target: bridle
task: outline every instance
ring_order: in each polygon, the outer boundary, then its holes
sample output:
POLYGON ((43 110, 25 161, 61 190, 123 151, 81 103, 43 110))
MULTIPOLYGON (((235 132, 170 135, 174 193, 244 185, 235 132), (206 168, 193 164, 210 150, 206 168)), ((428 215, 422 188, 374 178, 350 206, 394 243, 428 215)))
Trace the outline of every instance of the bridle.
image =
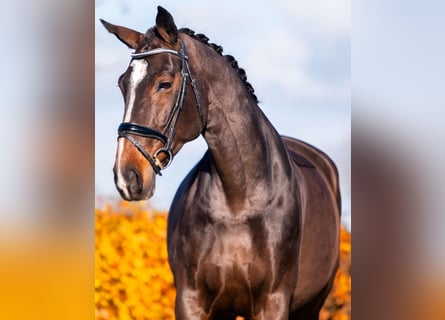
POLYGON ((135 123, 123 122, 118 126, 118 138, 125 138, 133 144, 137 149, 148 161, 154 170, 156 174, 162 176, 161 171, 169 166, 173 159, 172 144, 176 129, 180 113, 183 109, 185 93, 186 93, 187 80, 189 79, 196 99, 200 121, 200 131, 197 136, 204 130, 204 123, 202 107, 199 92, 196 85, 196 80, 192 77, 188 61, 188 55, 185 45, 181 39, 181 52, 166 48, 160 48, 138 53, 132 53, 131 56, 134 59, 140 59, 163 53, 172 54, 182 59, 181 80, 180 87, 176 101, 169 116, 165 127, 162 132, 152 128, 143 126, 135 123), (161 141, 164 146, 156 151, 153 156, 150 156, 142 145, 136 141, 132 135, 136 135, 146 138, 155 139, 161 141), (163 152, 167 157, 167 162, 163 164, 158 157, 163 152))

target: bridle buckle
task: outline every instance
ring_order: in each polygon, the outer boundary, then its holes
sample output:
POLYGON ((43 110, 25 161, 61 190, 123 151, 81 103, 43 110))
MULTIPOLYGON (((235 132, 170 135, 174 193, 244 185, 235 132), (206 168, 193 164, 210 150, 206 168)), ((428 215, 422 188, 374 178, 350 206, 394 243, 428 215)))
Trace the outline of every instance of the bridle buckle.
POLYGON ((161 170, 165 169, 170 166, 171 163, 173 159, 173 156, 172 151, 166 148, 160 148, 155 152, 153 156, 154 162, 161 170), (159 159, 158 155, 160 154, 163 153, 167 155, 167 159, 168 159, 167 163, 165 164, 159 159))

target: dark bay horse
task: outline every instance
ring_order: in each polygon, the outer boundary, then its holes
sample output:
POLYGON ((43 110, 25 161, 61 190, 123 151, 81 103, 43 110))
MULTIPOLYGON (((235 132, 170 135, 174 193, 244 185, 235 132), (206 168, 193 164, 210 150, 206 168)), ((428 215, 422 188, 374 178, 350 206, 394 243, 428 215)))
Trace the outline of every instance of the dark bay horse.
POLYGON ((268 319, 318 319, 318 313, 332 285, 338 262, 340 199, 337 168, 325 153, 301 141, 280 136, 259 108, 251 85, 247 82, 245 73, 233 57, 222 55, 222 47, 209 43, 207 37, 187 29, 178 30, 171 15, 164 8, 158 7, 156 25, 143 33, 102 21, 106 28, 134 51, 128 68, 118 80, 125 102, 125 111, 123 121, 118 130, 118 146, 114 170, 116 186, 123 198, 129 200, 150 199, 155 189, 155 177, 172 162, 173 158, 185 143, 203 135, 209 150, 186 177, 177 191, 168 217, 168 255, 177 290, 175 309, 176 319, 234 319, 239 315, 251 320, 268 319))

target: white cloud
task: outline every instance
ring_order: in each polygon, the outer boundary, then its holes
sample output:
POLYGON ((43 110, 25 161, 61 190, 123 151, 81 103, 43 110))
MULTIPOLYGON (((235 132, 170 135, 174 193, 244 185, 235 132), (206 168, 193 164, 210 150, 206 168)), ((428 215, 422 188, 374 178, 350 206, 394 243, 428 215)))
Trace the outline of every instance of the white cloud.
POLYGON ((320 0, 302 1, 278 0, 274 2, 280 11, 290 18, 299 28, 304 27, 316 33, 321 33, 325 35, 329 35, 341 33, 349 33, 351 22, 351 4, 350 0, 320 0))
POLYGON ((303 39, 292 36, 290 37, 285 29, 280 27, 274 27, 261 34, 261 41, 255 41, 249 49, 248 56, 246 60, 249 73, 261 87, 278 85, 280 90, 289 93, 309 95, 316 95, 318 91, 316 84, 309 79, 305 70, 305 66, 309 57, 309 47, 307 42, 303 39))
POLYGON ((293 33, 291 29, 287 28, 286 24, 272 26, 262 32, 260 41, 254 41, 247 51, 246 65, 249 77, 254 87, 262 90, 262 92, 258 92, 259 96, 265 98, 270 94, 271 96, 284 95, 291 101, 293 96, 295 100, 312 100, 313 102, 326 101, 344 102, 349 99, 350 91, 350 85, 349 80, 342 82, 326 82, 322 76, 311 74, 308 69, 308 63, 314 50, 314 40, 303 36, 297 33, 293 33))

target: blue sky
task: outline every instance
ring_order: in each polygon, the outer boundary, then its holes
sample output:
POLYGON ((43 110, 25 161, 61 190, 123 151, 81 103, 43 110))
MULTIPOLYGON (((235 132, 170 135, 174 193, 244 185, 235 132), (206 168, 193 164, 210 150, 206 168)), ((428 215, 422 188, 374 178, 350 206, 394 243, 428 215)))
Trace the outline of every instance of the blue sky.
MULTIPOLYGON (((112 23, 143 31, 154 25, 157 5, 162 5, 172 14, 178 27, 188 27, 209 37, 210 41, 223 46, 225 53, 234 55, 241 66, 246 70, 249 81, 254 87, 262 109, 280 133, 302 139, 320 148, 329 154, 339 167, 344 205, 344 222, 350 226, 350 9, 350 2, 341 0, 323 0, 299 2, 286 0, 272 1, 148 1, 96 1, 96 195, 118 197, 113 182, 112 170, 116 146, 116 128, 122 119, 123 111, 122 98, 116 84, 118 77, 128 65, 130 51, 103 28, 98 19, 102 18, 112 23)), ((168 209, 177 187, 185 175, 200 158, 206 149, 205 141, 201 137, 183 148, 165 174, 157 179, 157 190, 149 205, 161 209, 168 209)))

